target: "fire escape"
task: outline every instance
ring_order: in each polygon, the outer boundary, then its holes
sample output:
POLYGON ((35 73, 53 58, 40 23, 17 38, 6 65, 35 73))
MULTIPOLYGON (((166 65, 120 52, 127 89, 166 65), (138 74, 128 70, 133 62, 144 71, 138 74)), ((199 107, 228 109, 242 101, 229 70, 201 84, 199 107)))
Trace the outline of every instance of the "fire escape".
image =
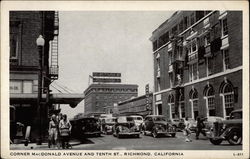
POLYGON ((59 22, 58 11, 55 11, 54 16, 54 38, 51 42, 50 59, 49 76, 50 79, 53 80, 57 80, 58 78, 59 67, 58 64, 58 43, 59 27, 59 22))

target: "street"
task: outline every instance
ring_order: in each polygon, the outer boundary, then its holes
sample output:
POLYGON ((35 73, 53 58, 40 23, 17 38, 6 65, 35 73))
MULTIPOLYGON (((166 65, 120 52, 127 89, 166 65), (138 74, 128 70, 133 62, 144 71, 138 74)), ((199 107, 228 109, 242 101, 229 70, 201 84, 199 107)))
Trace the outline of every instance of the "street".
MULTIPOLYGON (((194 140, 191 142, 185 142, 185 137, 182 132, 178 132, 175 138, 169 137, 164 137, 154 138, 151 136, 145 136, 141 134, 139 138, 132 138, 126 137, 118 139, 112 135, 103 135, 100 137, 90 137, 81 142, 75 139, 70 141, 73 150, 241 150, 243 145, 231 146, 227 141, 223 141, 221 145, 214 145, 210 143, 210 141, 201 135, 199 140, 195 140, 195 134, 192 134, 191 138, 194 140)), ((21 145, 14 144, 10 146, 12 150, 33 149, 37 149, 50 150, 45 143, 41 147, 35 146, 30 145, 26 147, 23 146, 23 144, 21 145)), ((56 149, 51 149, 52 151, 56 149)))

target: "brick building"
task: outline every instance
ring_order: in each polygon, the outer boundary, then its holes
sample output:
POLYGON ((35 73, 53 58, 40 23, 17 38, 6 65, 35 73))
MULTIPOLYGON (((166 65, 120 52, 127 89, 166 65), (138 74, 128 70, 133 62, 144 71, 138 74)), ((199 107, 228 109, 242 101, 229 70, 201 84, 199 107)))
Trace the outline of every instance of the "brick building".
POLYGON ((115 107, 114 107, 118 102, 126 100, 131 98, 132 97, 137 97, 138 95, 138 85, 128 84, 122 84, 121 81, 121 73, 117 73, 97 72, 93 72, 92 76, 89 76, 92 78, 92 82, 94 82, 84 91, 85 99, 85 110, 84 108, 85 114, 96 113, 105 113, 109 114, 114 112, 115 107))
POLYGON ((123 101, 119 102, 118 105, 118 111, 120 115, 140 115, 144 116, 154 113, 152 112, 153 102, 153 93, 148 93, 150 94, 140 96, 123 101))
POLYGON ((155 91, 154 95, 155 103, 154 114, 163 114, 169 118, 179 118, 188 117, 195 118, 198 116, 216 116, 227 117, 232 110, 242 108, 242 12, 238 11, 177 11, 154 31, 150 39, 153 44, 154 72, 154 77, 155 91))
MULTIPOLYGON (((10 11, 9 21, 10 47, 10 58, 9 56, 10 74, 9 88, 10 96, 10 119, 11 125, 10 132, 11 140, 17 137, 16 124, 17 122, 21 123, 25 126, 31 126, 31 140, 37 138, 39 129, 43 130, 42 135, 46 135, 48 127, 49 115, 61 110, 55 110, 54 104, 68 104, 75 106, 83 99, 83 95, 65 94, 52 94, 49 89, 50 85, 53 81, 58 79, 58 45, 59 21, 58 12, 54 11, 10 11), (40 109, 38 106, 38 99, 39 67, 39 53, 36 41, 40 34, 44 37, 45 43, 42 49, 41 59, 42 65, 42 77, 41 82, 42 84, 40 88, 42 92, 40 103, 40 109), (41 121, 41 129, 40 126, 40 119, 41 121)), ((24 135, 24 130, 22 133, 22 138, 24 135)))

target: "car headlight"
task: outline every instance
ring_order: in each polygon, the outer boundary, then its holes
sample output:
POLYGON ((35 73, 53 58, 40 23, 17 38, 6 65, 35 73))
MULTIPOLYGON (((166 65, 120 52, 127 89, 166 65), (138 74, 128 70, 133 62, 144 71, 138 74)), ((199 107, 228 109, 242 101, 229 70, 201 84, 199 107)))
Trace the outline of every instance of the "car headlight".
POLYGON ((222 129, 226 129, 226 124, 223 124, 222 129))

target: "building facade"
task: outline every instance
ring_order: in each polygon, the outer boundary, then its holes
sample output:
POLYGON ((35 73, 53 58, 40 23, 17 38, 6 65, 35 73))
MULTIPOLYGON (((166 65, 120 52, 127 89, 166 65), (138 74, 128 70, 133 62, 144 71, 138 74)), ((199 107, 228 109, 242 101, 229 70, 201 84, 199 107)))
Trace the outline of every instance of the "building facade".
POLYGON ((152 107, 153 109, 153 93, 148 93, 150 94, 147 94, 133 98, 123 101, 119 102, 118 105, 118 113, 121 115, 140 115, 144 116, 148 115, 153 114, 152 107))
POLYGON ((85 98, 84 102, 85 108, 85 114, 92 113, 113 113, 113 111, 114 105, 121 101, 123 101, 129 99, 133 97, 137 97, 138 93, 138 85, 125 84, 121 84, 115 83, 117 84, 107 83, 100 83, 98 84, 91 84, 84 92, 85 98))
POLYGON ((49 99, 49 86, 52 81, 58 79, 58 33, 59 25, 58 12, 52 11, 11 11, 9 16, 10 40, 10 56, 9 60, 10 66, 10 80, 9 84, 10 98, 10 108, 14 110, 11 116, 15 120, 9 119, 12 121, 10 135, 12 139, 16 137, 17 134, 15 124, 17 122, 21 123, 25 126, 32 126, 31 137, 36 138, 38 134, 39 125, 38 112, 38 105, 37 100, 39 87, 38 85, 39 63, 42 62, 42 71, 41 75, 42 77, 41 81, 42 85, 40 89, 42 92, 41 109, 39 110, 41 114, 41 130, 45 130, 41 133, 44 135, 47 126, 48 118, 48 112, 52 109, 52 105, 49 99), (39 52, 36 41, 40 34, 43 36, 45 43, 42 49, 42 58, 39 59, 39 52))
POLYGON ((198 116, 216 116, 227 117, 232 110, 242 108, 242 12, 238 11, 177 11, 154 31, 150 39, 153 44, 154 72, 154 81, 155 89, 154 98, 155 106, 154 108, 155 114, 162 114, 169 118, 179 118, 188 117, 195 118, 198 116))

